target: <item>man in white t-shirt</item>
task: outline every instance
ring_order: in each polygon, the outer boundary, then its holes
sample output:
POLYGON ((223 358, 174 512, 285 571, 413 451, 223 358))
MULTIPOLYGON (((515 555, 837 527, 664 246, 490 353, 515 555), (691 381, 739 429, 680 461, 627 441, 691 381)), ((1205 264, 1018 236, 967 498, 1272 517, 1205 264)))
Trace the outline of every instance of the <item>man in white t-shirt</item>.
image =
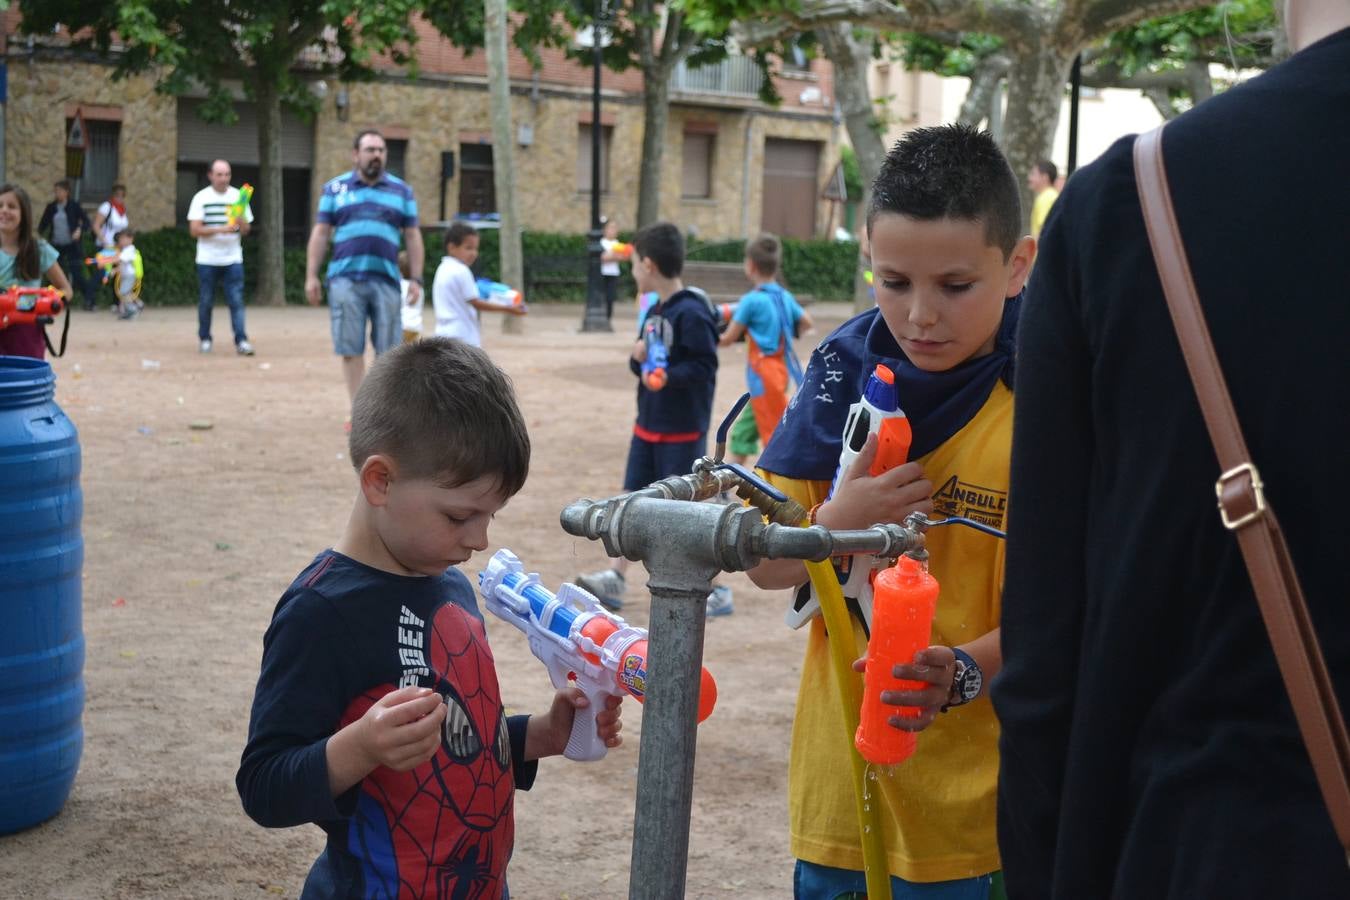
POLYGON ((254 216, 246 202, 240 215, 232 218, 231 207, 239 201, 240 190, 230 185, 232 170, 227 160, 216 160, 211 165, 209 173, 210 185, 193 196, 187 216, 191 235, 197 239, 196 263, 199 280, 199 348, 202 353, 209 353, 213 346, 211 331, 216 285, 220 284, 229 307, 236 351, 241 355, 250 356, 255 352, 246 335, 243 293, 243 262, 241 236, 249 233, 254 216))

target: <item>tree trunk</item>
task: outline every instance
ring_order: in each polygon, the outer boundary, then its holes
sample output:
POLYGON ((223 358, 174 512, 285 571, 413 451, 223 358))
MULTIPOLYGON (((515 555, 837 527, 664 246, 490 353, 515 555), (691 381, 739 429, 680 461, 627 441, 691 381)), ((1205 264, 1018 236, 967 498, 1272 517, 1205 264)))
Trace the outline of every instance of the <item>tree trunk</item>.
POLYGON ((1035 46, 1009 46, 1013 64, 1009 73, 1007 110, 1004 128, 1003 149, 1021 188, 1023 208, 1023 226, 1029 230, 1032 196, 1025 182, 1026 176, 1036 162, 1050 155, 1069 72, 1076 48, 1055 47, 1042 43, 1035 46))
POLYGON ((1000 100, 998 88, 1002 80, 1006 76, 1011 65, 1009 58, 1002 54, 994 54, 981 58, 976 64, 976 68, 971 77, 971 83, 958 115, 958 123, 978 127, 982 122, 989 121, 991 129, 994 120, 993 105, 1000 100))
POLYGON ((1179 111, 1173 103, 1167 89, 1163 87, 1152 87, 1141 90, 1142 95, 1149 100, 1164 120, 1171 120, 1179 115, 1179 111))
MULTIPOLYGON (((857 157, 863 190, 860 206, 865 217, 870 200, 871 186, 885 158, 886 150, 878 128, 867 79, 873 31, 856 28, 847 23, 836 23, 818 30, 817 34, 826 55, 833 67, 835 96, 840 106, 848 136, 857 157)), ((855 311, 862 311, 873 306, 872 293, 862 274, 871 263, 861 253, 854 281, 853 302, 855 311)))
MULTIPOLYGON (((669 99, 669 83, 673 70, 673 64, 659 61, 643 68, 644 82, 644 124, 636 226, 641 228, 658 221, 660 216, 663 155, 665 146, 669 99)), ((593 127, 600 127, 600 123, 594 123, 593 127)))
MULTIPOLYGON (((510 85, 507 64, 507 19, 506 0, 484 0, 485 48, 487 60, 493 140, 494 184, 499 218, 500 269, 503 282, 518 289, 523 286, 521 238, 514 188, 514 142, 510 104, 510 85)), ((513 315, 502 315, 502 329, 503 333, 523 333, 524 318, 513 315)))
POLYGON ((264 72, 258 72, 255 88, 257 109, 260 170, 257 189, 258 205, 261 214, 257 223, 259 230, 258 280, 254 302, 261 305, 280 306, 285 304, 283 191, 281 156, 281 100, 272 80, 264 72))

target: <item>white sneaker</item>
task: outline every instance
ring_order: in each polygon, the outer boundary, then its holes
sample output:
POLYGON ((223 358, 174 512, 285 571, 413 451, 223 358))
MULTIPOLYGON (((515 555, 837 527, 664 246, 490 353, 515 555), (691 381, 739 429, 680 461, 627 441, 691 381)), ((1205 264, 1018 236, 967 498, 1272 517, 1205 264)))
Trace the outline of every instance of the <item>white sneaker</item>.
POLYGON ((707 607, 706 612, 707 616, 723 616, 732 614, 734 610, 731 587, 724 585, 715 585, 707 598, 707 607))
POLYGON ((211 339, 204 339, 200 341, 199 350, 202 353, 211 353, 213 345, 211 339))
POLYGON ((242 340, 237 343, 236 348, 238 355, 245 356, 253 356, 255 351, 252 345, 246 340, 242 340))
POLYGON ((623 609, 623 596, 626 590, 626 584, 624 576, 614 569, 608 568, 594 572, 579 575, 575 581, 578 586, 595 596, 604 607, 614 611, 623 609))

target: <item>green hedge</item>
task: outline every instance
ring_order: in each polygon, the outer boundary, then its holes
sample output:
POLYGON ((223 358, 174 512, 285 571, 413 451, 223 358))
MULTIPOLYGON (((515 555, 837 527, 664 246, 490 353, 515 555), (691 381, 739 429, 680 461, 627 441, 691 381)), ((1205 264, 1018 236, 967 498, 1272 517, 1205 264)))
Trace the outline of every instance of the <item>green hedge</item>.
MULTIPOLYGON (((195 240, 184 229, 170 228, 137 234, 136 245, 144 258, 146 271, 142 297, 150 305, 174 305, 195 304, 198 290, 195 263, 195 240)), ((784 240, 784 278, 792 292, 826 300, 851 300, 858 245, 850 242, 784 240)), ((587 253, 585 235, 526 231, 521 238, 524 258, 570 255, 583 260, 587 253)), ((305 248, 288 246, 284 251, 286 302, 304 303, 305 248)), ((739 262, 743 259, 744 241, 704 242, 690 241, 690 256, 703 261, 739 262)), ((499 234, 495 229, 480 231, 479 275, 495 280, 500 280, 499 234)), ((254 296, 258 272, 258 239, 248 236, 243 240, 246 300, 254 296)), ((440 231, 426 232, 425 281, 430 286, 444 250, 440 231)), ((529 300, 584 302, 584 290, 559 286, 529 300)), ((619 296, 631 297, 635 290, 626 266, 619 296)))
MULTIPOLYGON (((195 263, 196 241, 184 229, 167 228, 137 233, 135 243, 143 258, 145 269, 142 298, 147 304, 160 306, 179 305, 195 305, 198 297, 198 283, 195 263)), ((305 252, 303 247, 286 247, 284 253, 286 299, 288 303, 301 304, 305 302, 303 294, 305 267, 305 252)), ((258 274, 258 240, 252 237, 244 237, 243 242, 245 274, 244 292, 247 303, 255 293, 258 274)))

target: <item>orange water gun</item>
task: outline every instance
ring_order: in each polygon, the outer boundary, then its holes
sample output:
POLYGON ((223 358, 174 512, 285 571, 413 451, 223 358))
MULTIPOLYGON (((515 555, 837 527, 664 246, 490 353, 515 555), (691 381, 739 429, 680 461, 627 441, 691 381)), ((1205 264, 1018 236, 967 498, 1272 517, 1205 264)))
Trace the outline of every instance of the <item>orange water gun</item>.
MULTIPOLYGON (((497 551, 479 576, 479 589, 487 608, 525 633, 532 653, 546 665, 555 689, 576 684, 591 702, 586 708, 576 710, 564 757, 585 762, 605 757, 607 749, 596 732, 595 716, 608 696, 628 694, 641 703, 645 701, 648 665, 648 632, 631 625, 603 608, 595 597, 574 584, 564 583, 555 595, 542 586, 538 574, 525 572, 520 559, 507 548, 497 551)), ((717 691, 713 677, 704 667, 701 676, 697 718, 700 723, 710 715, 716 703, 717 691)))
POLYGON ((918 652, 928 646, 940 587, 921 561, 903 555, 895 565, 878 573, 873 582, 872 621, 866 663, 860 721, 855 737, 855 746, 866 760, 877 765, 895 765, 907 759, 916 749, 917 734, 889 725, 891 716, 918 718, 919 707, 895 707, 881 701, 881 692, 896 690, 921 690, 929 686, 926 682, 896 678, 893 673, 895 666, 911 664, 918 652))
POLYGON ((66 303, 61 292, 53 287, 23 287, 14 285, 0 294, 0 331, 10 326, 23 324, 36 325, 50 324, 65 307, 66 303))
POLYGON ((621 259, 626 260, 631 259, 634 248, 633 244, 624 242, 615 242, 611 248, 610 252, 621 259))
POLYGON ((114 248, 102 248, 97 251, 94 257, 84 259, 84 264, 96 266, 101 272, 101 283, 106 284, 112 277, 115 272, 119 262, 119 251, 114 248))
MULTIPOLYGON (((841 451, 830 497, 838 491, 846 473, 863 448, 869 435, 875 433, 878 437, 878 449, 868 472, 873 478, 907 462, 912 437, 912 429, 909 421, 899 406, 893 370, 884 365, 877 365, 867 382, 862 397, 850 406, 843 430, 841 451)), ((872 589, 870 583, 875 557, 851 556, 833 560, 845 597, 856 600, 867 627, 871 627, 872 589)), ((799 628, 820 612, 818 598, 813 591, 799 592, 790 605, 784 621, 794 629, 799 628)))

